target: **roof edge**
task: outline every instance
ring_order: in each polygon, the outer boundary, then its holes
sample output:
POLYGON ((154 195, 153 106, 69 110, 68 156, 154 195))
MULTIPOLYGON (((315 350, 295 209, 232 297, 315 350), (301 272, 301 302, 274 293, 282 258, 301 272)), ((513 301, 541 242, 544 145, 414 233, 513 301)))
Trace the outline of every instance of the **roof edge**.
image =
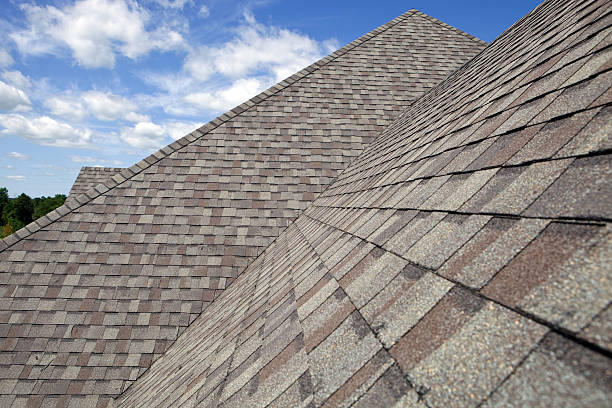
POLYGON ((224 113, 183 137, 160 149, 128 168, 118 168, 121 172, 85 192, 74 197, 68 202, 10 235, 0 240, 0 252, 4 251, 23 239, 29 236, 128 180, 159 161, 177 151, 199 139, 218 127, 275 94, 290 86, 372 38, 373 38, 412 15, 420 16, 482 44, 488 44, 475 37, 415 9, 410 9, 397 17, 374 29, 285 79, 277 83, 243 103, 224 113))

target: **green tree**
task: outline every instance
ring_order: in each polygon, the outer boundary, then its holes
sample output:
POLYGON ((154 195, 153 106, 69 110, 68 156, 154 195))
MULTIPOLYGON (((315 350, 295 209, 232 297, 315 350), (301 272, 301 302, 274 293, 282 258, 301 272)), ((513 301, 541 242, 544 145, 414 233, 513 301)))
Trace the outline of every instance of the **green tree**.
POLYGON ((17 230, 32 222, 32 218, 34 210, 34 204, 31 198, 23 192, 16 198, 8 201, 6 217, 8 222, 14 231, 18 231, 17 230))
POLYGON ((0 187, 0 225, 4 225, 7 222, 4 216, 5 212, 5 209, 8 204, 9 200, 8 192, 7 188, 3 187, 0 187))
POLYGON ((33 219, 35 220, 41 217, 59 207, 65 203, 66 196, 62 194, 58 194, 53 197, 45 197, 45 196, 33 199, 34 205, 33 219))
POLYGON ((4 238, 30 223, 34 220, 39 218, 59 207, 65 203, 66 196, 62 194, 58 194, 52 197, 46 197, 44 196, 32 199, 27 195, 23 193, 15 198, 9 198, 7 189, 0 186, 0 238, 4 238))

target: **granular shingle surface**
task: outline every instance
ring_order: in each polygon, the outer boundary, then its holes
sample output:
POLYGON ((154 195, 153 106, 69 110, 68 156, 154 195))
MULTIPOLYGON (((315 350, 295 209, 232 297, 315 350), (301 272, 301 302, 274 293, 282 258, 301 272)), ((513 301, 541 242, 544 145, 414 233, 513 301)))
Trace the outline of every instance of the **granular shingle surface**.
POLYGON ((609 313, 612 290, 609 131, 612 7, 608 1, 557 1, 547 1, 514 25, 487 48, 411 105, 347 166, 327 189, 190 325, 160 359, 115 401, 118 407, 154 406, 213 407, 307 406, 534 407, 542 406, 607 407, 612 399, 612 380, 609 313))
POLYGON ((610 141, 612 6, 605 0, 548 0, 485 48, 473 38, 412 10, 294 78, 119 174, 41 222, 8 238, 0 255, 3 325, 1 403, 8 406, 48 406, 184 407, 407 406, 425 407, 518 406, 608 407, 612 398, 610 313, 612 257, 610 193, 610 141), (440 82, 415 100, 426 87, 422 78, 440 82))
POLYGON ((99 184, 103 183, 123 170, 123 168, 97 167, 91 167, 84 166, 81 169, 69 193, 67 200, 72 200, 77 196, 85 193, 99 184))
MULTIPOLYGON (((200 314, 309 204, 403 109, 483 49, 486 44, 413 9, 341 49, 132 166, 119 171, 83 169, 66 204, 0 242, 0 406, 105 406, 137 379, 200 314), (85 191, 84 185, 102 182, 85 191)), ((290 308, 294 299, 291 279, 286 276, 278 282, 278 297, 235 305, 237 315, 255 307, 263 313, 252 322, 262 341, 219 343, 223 352, 210 354, 207 374, 184 386, 205 398, 236 402, 249 396, 239 391, 249 389, 254 373, 260 373, 259 396, 264 399, 274 395, 263 388, 267 383, 292 385, 309 364, 304 351, 281 353, 290 343, 293 350, 301 350, 306 339, 296 340, 293 334, 303 332, 296 311, 290 308), (268 364, 275 368, 260 372, 268 364), (255 358, 253 348, 262 350, 255 358)), ((172 388, 159 386, 158 402, 172 405, 185 396, 177 396, 172 388)), ((295 392, 316 384, 306 375, 295 392)), ((332 243, 338 233, 319 243, 322 248, 332 243)), ((363 319, 355 313, 361 332, 366 327, 363 319)), ((326 265, 316 260, 316 266, 325 272, 326 265)), ((251 337, 236 328, 245 341, 251 337)), ((346 334, 355 328, 345 323, 346 334)), ((378 345, 370 335, 367 344, 378 345)))

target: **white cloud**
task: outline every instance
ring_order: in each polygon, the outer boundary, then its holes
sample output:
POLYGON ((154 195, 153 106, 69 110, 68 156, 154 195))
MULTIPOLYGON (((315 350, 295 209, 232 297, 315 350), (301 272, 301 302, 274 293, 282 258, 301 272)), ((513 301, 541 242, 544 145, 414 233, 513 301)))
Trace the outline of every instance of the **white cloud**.
POLYGON ((88 116, 88 112, 86 108, 78 98, 67 96, 54 96, 45 100, 44 105, 55 115, 78 121, 83 119, 88 116))
POLYGON ((252 14, 246 14, 243 24, 235 30, 236 35, 228 41, 214 46, 203 46, 192 49, 183 62, 183 73, 165 73, 141 72, 140 76, 146 82, 158 88, 161 92, 154 95, 139 95, 136 99, 139 105, 148 109, 160 108, 170 115, 194 117, 203 113, 218 113, 239 105, 267 88, 320 58, 325 54, 337 47, 337 41, 331 40, 320 42, 309 37, 289 30, 265 26, 256 22, 252 14))
POLYGON ((7 175, 9 176, 4 176, 8 179, 19 181, 23 181, 26 180, 26 177, 22 175, 7 175))
POLYGON ((162 147, 164 145, 163 141, 166 135, 166 131, 163 127, 151 122, 139 122, 133 127, 124 129, 121 133, 121 137, 124 142, 133 147, 144 149, 153 149, 162 147))
POLYGON ((6 71, 2 72, 1 77, 8 83, 18 88, 23 89, 27 89, 31 87, 31 83, 29 79, 20 72, 21 71, 6 71))
POLYGON ((34 118, 30 118, 17 114, 2 114, 0 117, 0 126, 5 129, 0 130, 0 134, 17 136, 40 144, 61 147, 90 147, 91 131, 87 129, 78 129, 73 127, 68 124, 59 122, 49 117, 45 116, 34 118))
POLYGON ((30 157, 26 155, 18 152, 11 152, 7 155, 15 159, 21 160, 25 160, 29 158, 30 157))
POLYGON ((164 124, 164 127, 167 133, 171 138, 175 140, 179 139, 183 137, 202 126, 202 123, 190 123, 173 121, 168 123, 164 124))
POLYGON ((88 91, 78 95, 69 95, 56 96, 49 98, 44 102, 46 107, 55 115, 60 116, 74 120, 81 120, 91 115, 100 120, 105 121, 112 121, 123 119, 132 122, 140 122, 149 120, 148 116, 138 113, 138 107, 128 99, 109 92, 93 91, 88 91))
POLYGON ((184 94, 198 84, 193 78, 183 73, 170 73, 162 74, 150 72, 145 72, 140 74, 142 79, 146 82, 162 90, 172 94, 184 94))
POLYGON ((154 0, 155 2, 161 6, 166 8, 179 9, 184 9, 182 8, 187 4, 192 4, 194 0, 154 0))
POLYGON ((125 119, 133 122, 146 121, 148 117, 136 113, 138 107, 128 100, 115 94, 96 91, 90 91, 83 94, 82 97, 87 106, 89 111, 98 119, 107 121, 111 121, 119 119, 125 119))
MULTIPOLYGON (((158 149, 166 145, 165 139, 168 136, 176 140, 186 135, 196 129, 203 125, 196 122, 192 123, 175 121, 171 121, 163 125, 159 125, 148 121, 138 123, 132 127, 123 129, 121 133, 121 139, 130 146, 141 149, 158 149)), ((98 160, 96 161, 104 163, 104 160, 98 160)))
POLYGON ((192 51, 186 59, 184 67, 195 79, 206 80, 216 73, 231 78, 243 78, 254 73, 270 75, 277 81, 282 80, 319 59, 325 54, 331 51, 333 41, 328 41, 321 43, 305 35, 288 30, 275 27, 267 27, 256 22, 252 15, 246 13, 245 17, 247 24, 238 28, 237 37, 217 47, 210 47, 202 46, 192 51))
POLYGON ((255 78, 249 78, 247 79, 240 79, 234 82, 230 87, 212 92, 204 92, 192 93, 185 96, 184 100, 203 110, 216 111, 225 111, 234 107, 242 103, 266 89, 267 84, 255 78))
POLYGON ((72 52, 74 59, 81 65, 88 68, 114 67, 116 53, 130 58, 135 59, 157 49, 165 51, 184 47, 184 41, 180 33, 164 25, 148 31, 146 25, 150 18, 149 14, 135 2, 123 0, 81 0, 62 9, 50 5, 42 7, 30 4, 21 5, 29 23, 28 29, 9 34, 22 53, 36 55, 55 53, 67 46, 72 52))
POLYGON ((99 160, 90 156, 70 156, 71 161, 72 161, 76 163, 89 163, 98 161, 99 160))
POLYGON ((150 120, 150 116, 134 112, 129 112, 124 115, 124 119, 128 120, 127 121, 136 123, 137 122, 145 122, 150 120))
POLYGON ((0 68, 5 68, 13 64, 14 62, 13 58, 11 56, 6 50, 2 49, 0 49, 0 68))
POLYGON ((0 81, 0 110, 15 110, 20 111, 29 110, 31 106, 31 102, 25 93, 21 90, 2 81, 0 81))
MULTIPOLYGON (((69 157, 72 162, 79 163, 106 163, 111 164, 115 166, 119 166, 122 165, 122 162, 117 160, 108 160, 99 158, 95 158, 90 156, 78 156, 74 155, 69 157)), ((96 166, 101 167, 101 164, 96 166)))
POLYGON ((202 5, 199 11, 198 15, 204 18, 208 17, 210 14, 210 12, 207 6, 206 5, 202 5))

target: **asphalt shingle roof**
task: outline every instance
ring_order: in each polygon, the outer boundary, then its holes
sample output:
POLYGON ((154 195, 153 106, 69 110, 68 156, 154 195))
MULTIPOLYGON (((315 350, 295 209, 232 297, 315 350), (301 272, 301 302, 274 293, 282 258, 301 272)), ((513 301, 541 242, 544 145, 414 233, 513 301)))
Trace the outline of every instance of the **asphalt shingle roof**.
POLYGON ((80 171, 68 195, 67 200, 73 200, 77 196, 85 193, 99 184, 106 182, 109 179, 124 170, 123 168, 97 167, 93 167, 83 166, 80 171))
POLYGON ((402 112, 271 245, 192 324, 153 366, 117 399, 117 407, 155 406, 254 407, 322 406, 509 407, 607 407, 612 399, 610 303, 612 296, 612 200, 611 165, 612 7, 609 1, 547 1, 510 28, 489 47, 402 112))
POLYGON ((177 338, 240 274, 309 204, 404 108, 483 49, 484 43, 413 9, 282 82, 213 121, 81 194, 72 195, 65 205, 0 242, 0 406, 104 406, 128 388, 177 338))

